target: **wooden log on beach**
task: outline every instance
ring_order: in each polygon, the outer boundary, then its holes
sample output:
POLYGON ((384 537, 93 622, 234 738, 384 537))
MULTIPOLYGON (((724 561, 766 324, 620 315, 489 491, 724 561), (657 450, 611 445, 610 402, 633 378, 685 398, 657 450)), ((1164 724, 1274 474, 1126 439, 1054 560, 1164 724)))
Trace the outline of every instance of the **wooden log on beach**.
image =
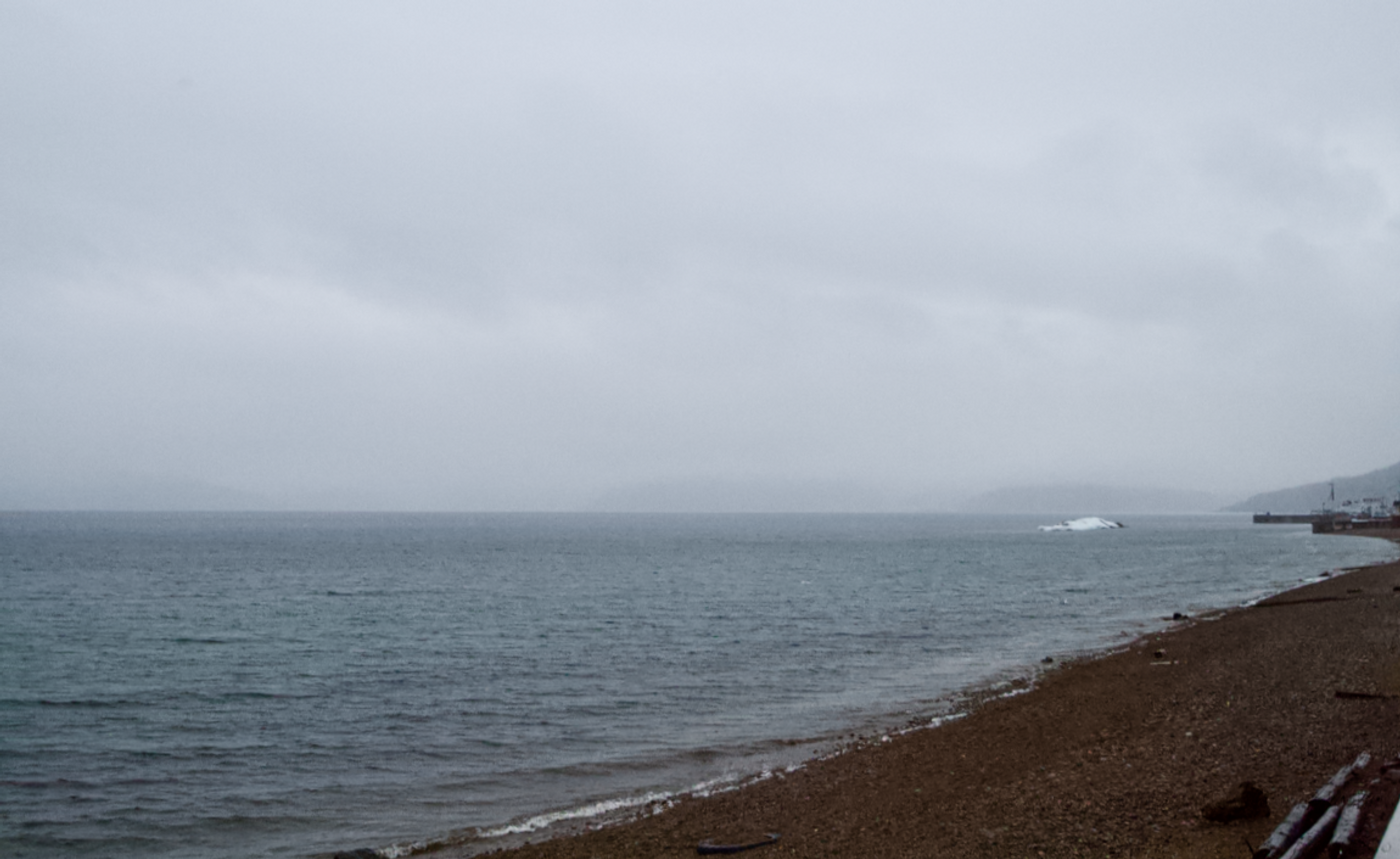
POLYGON ((1304 831, 1308 823, 1309 802, 1296 804, 1286 817, 1254 853, 1253 859, 1274 859, 1282 854, 1304 831))
POLYGON ((1279 859, 1306 859, 1313 856, 1326 844, 1334 829, 1340 813, 1340 808, 1333 806, 1327 809, 1319 820, 1302 835, 1293 844, 1279 859))
POLYGON ((1300 843, 1333 811, 1338 812, 1332 816, 1329 826, 1334 825, 1341 810, 1333 808, 1333 800, 1358 771, 1369 765, 1372 755, 1363 751, 1357 758, 1342 768, 1308 801, 1295 806, 1286 818, 1254 853, 1254 859, 1297 859, 1293 852, 1293 847, 1300 843))
POLYGON ((1358 771, 1369 765, 1371 758, 1370 752, 1362 752, 1354 761, 1337 772, 1329 782, 1320 789, 1311 801, 1315 803, 1330 804, 1335 800, 1338 794, 1358 771))
POLYGON ((709 840, 700 842, 697 848, 697 854, 705 855, 734 854, 777 843, 781 836, 777 833, 768 833, 763 837, 755 840, 732 843, 717 843, 709 840))
POLYGON ((1360 821, 1361 810, 1369 792, 1362 790, 1353 795, 1343 808, 1340 814, 1332 837, 1328 845, 1328 859, 1343 859, 1351 855, 1352 841, 1356 834, 1360 821))

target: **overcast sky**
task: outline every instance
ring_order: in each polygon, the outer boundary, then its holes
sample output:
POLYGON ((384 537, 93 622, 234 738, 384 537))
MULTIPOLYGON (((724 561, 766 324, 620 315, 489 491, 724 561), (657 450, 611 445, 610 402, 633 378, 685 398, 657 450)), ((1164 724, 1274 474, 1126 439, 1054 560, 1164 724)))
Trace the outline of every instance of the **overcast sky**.
POLYGON ((328 509, 574 509, 692 502, 701 506, 942 507, 998 486, 1069 482, 1200 490, 1234 496, 1390 465, 1400 440, 1400 4, 1381 2, 528 2, 0 2, 0 506, 262 506, 328 509))

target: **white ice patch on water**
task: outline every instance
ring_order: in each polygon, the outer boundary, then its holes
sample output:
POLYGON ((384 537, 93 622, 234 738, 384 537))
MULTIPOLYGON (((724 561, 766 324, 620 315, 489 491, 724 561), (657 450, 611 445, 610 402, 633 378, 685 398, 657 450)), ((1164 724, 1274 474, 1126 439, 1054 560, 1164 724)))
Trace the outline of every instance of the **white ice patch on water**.
POLYGON ((1123 524, 1098 517, 1085 517, 1079 519, 1067 520, 1055 525, 1045 525, 1039 526, 1039 530, 1044 532, 1067 531, 1084 531, 1122 528, 1123 524))

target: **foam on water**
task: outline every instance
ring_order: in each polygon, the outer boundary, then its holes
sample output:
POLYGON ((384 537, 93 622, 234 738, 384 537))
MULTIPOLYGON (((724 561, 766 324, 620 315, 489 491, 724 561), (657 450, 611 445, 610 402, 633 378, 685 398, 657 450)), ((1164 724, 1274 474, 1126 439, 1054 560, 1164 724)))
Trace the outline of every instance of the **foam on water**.
POLYGON ((1055 525, 1042 525, 1037 529, 1044 532, 1070 531, 1068 532, 1116 529, 1123 527, 1120 523, 1097 517, 1084 517, 1076 519, 1067 520, 1055 525))
POLYGON ((485 830, 480 834, 484 838, 494 838, 509 835, 537 832, 564 822, 585 819, 605 818, 620 812, 670 800, 674 794, 663 792, 651 792, 644 795, 598 801, 580 807, 537 815, 522 822, 485 830))

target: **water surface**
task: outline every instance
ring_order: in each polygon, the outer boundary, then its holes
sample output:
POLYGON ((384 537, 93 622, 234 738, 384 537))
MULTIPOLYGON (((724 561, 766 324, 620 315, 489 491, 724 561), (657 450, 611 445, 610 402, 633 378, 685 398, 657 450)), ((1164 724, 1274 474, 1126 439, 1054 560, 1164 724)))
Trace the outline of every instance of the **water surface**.
POLYGON ((1125 530, 1045 534, 1043 517, 231 514, 44 514, 0 514, 0 847, 7 856, 292 857, 363 846, 381 847, 530 820, 538 815, 741 776, 811 751, 779 740, 821 738, 934 713, 947 693, 1053 655, 1101 647, 1159 625, 1162 617, 1243 603, 1333 568, 1394 558, 1396 547, 1382 541, 1310 535, 1305 526, 1251 526, 1246 516, 1133 517, 1125 530))

